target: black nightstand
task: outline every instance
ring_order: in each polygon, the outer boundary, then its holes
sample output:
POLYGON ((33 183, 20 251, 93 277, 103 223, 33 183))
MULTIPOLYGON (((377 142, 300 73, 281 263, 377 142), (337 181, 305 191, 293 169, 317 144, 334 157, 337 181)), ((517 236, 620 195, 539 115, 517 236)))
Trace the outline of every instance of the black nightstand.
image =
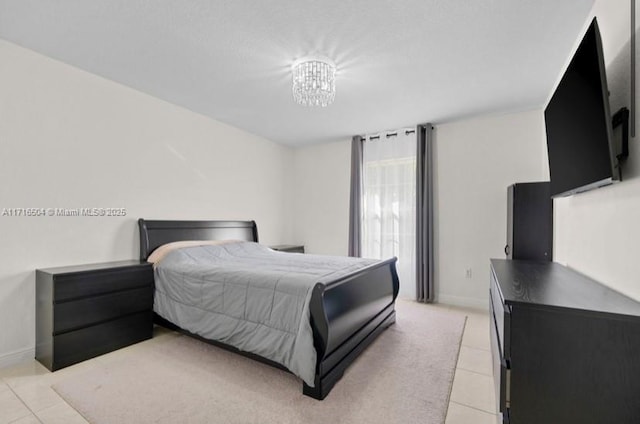
POLYGON ((36 359, 49 369, 53 371, 152 337, 154 281, 152 264, 135 260, 43 269, 36 270, 36 359))
POLYGON ((304 250, 304 246, 302 245, 276 245, 274 246, 270 246, 270 248, 277 251, 293 253, 305 253, 304 250))

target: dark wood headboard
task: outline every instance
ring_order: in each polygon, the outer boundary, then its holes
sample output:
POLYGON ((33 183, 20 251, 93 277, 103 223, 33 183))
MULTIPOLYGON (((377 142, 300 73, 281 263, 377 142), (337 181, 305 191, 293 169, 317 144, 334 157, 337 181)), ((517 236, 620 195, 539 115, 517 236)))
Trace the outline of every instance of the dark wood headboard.
POLYGON ((255 221, 188 221, 166 220, 147 220, 140 218, 138 222, 140 237, 140 259, 144 261, 158 247, 164 244, 176 241, 195 240, 223 240, 228 239, 258 242, 258 235, 255 221))

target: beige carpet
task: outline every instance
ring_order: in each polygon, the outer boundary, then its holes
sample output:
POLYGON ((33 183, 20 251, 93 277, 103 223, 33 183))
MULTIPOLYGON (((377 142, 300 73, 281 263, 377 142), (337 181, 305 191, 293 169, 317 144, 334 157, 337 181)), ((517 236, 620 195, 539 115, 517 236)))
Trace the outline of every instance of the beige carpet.
POLYGON ((413 302, 398 301, 397 323, 387 329, 352 365, 323 402, 301 395, 301 381, 290 374, 184 336, 166 337, 135 345, 127 354, 104 363, 85 373, 71 377, 53 386, 62 397, 91 423, 99 424, 136 423, 222 423, 226 424, 341 423, 403 423, 444 424, 451 387, 465 320, 463 316, 413 302))

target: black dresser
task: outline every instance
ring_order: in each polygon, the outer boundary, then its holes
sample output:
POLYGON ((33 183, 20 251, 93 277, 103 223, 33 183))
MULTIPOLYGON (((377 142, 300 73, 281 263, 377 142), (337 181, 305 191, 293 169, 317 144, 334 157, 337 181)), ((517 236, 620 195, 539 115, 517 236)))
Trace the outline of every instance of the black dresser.
POLYGON ((49 369, 53 371, 140 341, 151 338, 153 329, 153 271, 151 263, 136 261, 119 261, 106 263, 36 270, 36 359, 49 369))
POLYGON ((492 259, 490 293, 492 353, 498 408, 504 423, 519 424, 640 424, 640 303, 606 287, 585 276, 553 262, 492 259))

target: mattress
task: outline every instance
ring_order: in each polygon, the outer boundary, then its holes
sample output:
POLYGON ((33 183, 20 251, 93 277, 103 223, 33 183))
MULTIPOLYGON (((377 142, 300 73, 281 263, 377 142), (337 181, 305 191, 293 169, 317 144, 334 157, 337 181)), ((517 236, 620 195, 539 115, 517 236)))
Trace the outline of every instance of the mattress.
POLYGON ((238 241, 231 243, 185 247, 170 251, 155 266, 155 290, 154 312, 182 328, 207 339, 219 341, 276 362, 284 366, 310 386, 314 386, 316 357, 310 320, 309 305, 312 291, 316 284, 328 284, 377 262, 369 259, 276 252, 258 243, 238 241))

